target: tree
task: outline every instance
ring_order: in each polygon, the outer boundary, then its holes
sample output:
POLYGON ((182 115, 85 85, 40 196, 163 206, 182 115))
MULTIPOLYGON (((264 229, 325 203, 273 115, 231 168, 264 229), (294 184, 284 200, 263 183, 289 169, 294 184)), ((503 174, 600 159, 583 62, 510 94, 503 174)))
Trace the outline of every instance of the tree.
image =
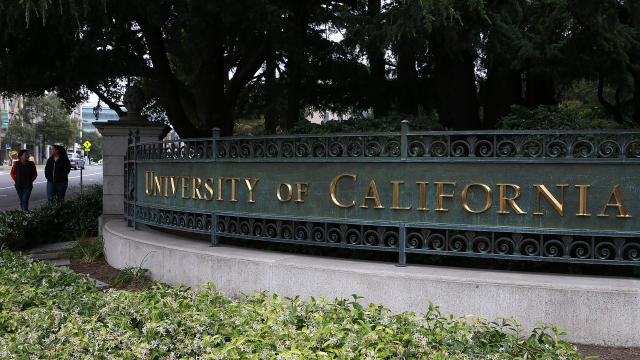
POLYGON ((85 141, 89 141, 91 144, 89 152, 85 153, 88 157, 94 161, 97 161, 103 158, 102 137, 96 132, 83 132, 82 138, 80 142, 83 145, 85 141))
POLYGON ((212 127, 221 127, 223 135, 231 135, 238 118, 264 119, 266 132, 290 128, 310 109, 362 113, 372 110, 375 116, 416 116, 437 111, 441 124, 451 129, 491 128, 517 104, 533 109, 541 105, 556 106, 573 84, 585 80, 598 95, 598 105, 620 124, 640 124, 640 2, 625 0, 549 0, 539 1, 517 0, 314 0, 310 1, 276 0, 153 0, 130 1, 118 0, 87 2, 83 0, 28 0, 0 3, 0 90, 34 94, 55 90, 68 106, 79 102, 88 90, 96 92, 103 102, 120 114, 124 84, 141 84, 154 107, 164 113, 181 137, 209 136, 212 127), (330 38, 338 33, 345 37, 338 42, 330 38))
POLYGON ((20 112, 20 116, 25 124, 29 124, 33 127, 35 139, 40 138, 42 145, 53 144, 62 144, 68 146, 73 144, 78 133, 78 126, 76 122, 70 118, 68 110, 64 106, 59 98, 53 94, 49 94, 43 97, 34 97, 26 98, 24 103, 23 108, 20 112))

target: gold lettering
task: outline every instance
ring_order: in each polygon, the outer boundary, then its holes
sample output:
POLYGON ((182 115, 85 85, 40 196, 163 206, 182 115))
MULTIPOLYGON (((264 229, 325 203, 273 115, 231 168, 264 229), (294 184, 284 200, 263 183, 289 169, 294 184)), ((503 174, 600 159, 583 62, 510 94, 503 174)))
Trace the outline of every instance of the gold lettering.
POLYGON ((214 199, 213 183, 215 182, 215 178, 211 177, 205 180, 205 188, 206 192, 204 196, 204 200, 210 201, 214 199), (208 183, 211 182, 211 184, 208 183))
POLYGON ((576 188, 579 188, 580 193, 579 202, 579 213, 575 215, 577 216, 581 216, 590 217, 591 215, 592 214, 588 213, 587 204, 587 191, 590 186, 591 185, 575 185, 576 188))
POLYGON ((250 179, 246 178, 244 180, 249 192, 249 198, 248 203, 255 203, 255 202, 253 198, 253 192, 257 183, 260 180, 257 178, 253 179, 253 181, 251 184, 250 179))
POLYGON ((224 179, 221 177, 218 178, 217 187, 217 193, 218 195, 216 201, 223 201, 222 194, 222 183, 224 179))
POLYGON ((177 191, 179 179, 181 177, 176 176, 172 176, 174 177, 171 177, 171 181, 172 193, 174 197, 178 197, 177 196, 178 191, 177 191))
POLYGON ((448 211, 448 209, 444 207, 444 198, 449 198, 453 199, 454 197, 454 193, 443 193, 445 184, 446 185, 451 185, 455 187, 456 186, 456 182, 434 182, 437 186, 437 191, 436 206, 435 211, 444 211, 444 212, 448 211))
POLYGON ((184 194, 189 192, 189 185, 188 178, 189 180, 190 176, 181 176, 182 184, 182 188, 181 186, 182 191, 182 195, 181 195, 183 199, 189 199, 189 196, 184 196, 186 195, 184 194))
POLYGON ((537 189, 537 210, 532 215, 542 215, 545 214, 541 212, 540 201, 541 197, 541 193, 544 197, 554 208, 562 217, 563 215, 564 192, 564 188, 568 186, 568 184, 559 184, 555 186, 560 187, 561 198, 560 202, 552 195, 545 185, 534 185, 537 189))
POLYGON ((627 211, 620 193, 618 183, 613 188, 605 205, 600 214, 596 215, 602 217, 606 217, 610 216, 606 214, 608 207, 617 207, 620 214, 615 217, 624 218, 630 218, 632 217, 627 211), (615 203, 610 203, 613 196, 615 199, 615 203))
POLYGON ((375 180, 371 179, 369 186, 365 195, 363 199, 362 204, 359 208, 369 208, 366 204, 367 199, 368 200, 374 200, 375 204, 374 208, 377 209, 383 209, 384 207, 381 203, 378 191, 376 185, 375 180))
POLYGON ((168 190, 169 176, 164 176, 164 197, 168 197, 168 190))
POLYGON ((426 207, 426 186, 429 182, 416 182, 420 187, 420 204, 418 208, 415 210, 422 211, 426 211, 430 210, 426 207))
POLYGON ((400 207, 399 204, 399 196, 400 198, 399 186, 400 184, 404 184, 404 181, 390 181, 393 185, 393 205, 390 209, 397 210, 409 210, 413 207, 412 206, 404 207, 400 207))
POLYGON ((292 198, 293 193, 292 192, 292 188, 291 184, 285 183, 280 183, 277 188, 277 192, 276 194, 279 201, 283 202, 287 202, 291 200, 292 198), (281 190, 282 186, 286 186, 288 193, 287 192, 287 197, 285 198, 282 197, 281 190))
POLYGON ((201 178, 197 177, 193 177, 192 180, 192 199, 195 199, 202 200, 203 198, 201 194, 200 190, 202 186, 202 182, 201 178))
POLYGON ((155 196, 162 195, 162 177, 154 176, 154 184, 153 195, 155 196))
POLYGON ((507 209, 507 202, 511 206, 515 213, 522 215, 528 213, 524 211, 516 204, 515 200, 520 196, 521 192, 520 187, 514 184, 497 184, 500 188, 500 198, 499 205, 500 203, 499 211, 496 212, 499 214, 509 214, 509 211, 507 209), (507 186, 514 189, 515 193, 512 197, 507 197, 506 192, 507 186))
POLYGON ((351 203, 346 205, 341 203, 337 200, 336 191, 337 184, 339 180, 343 177, 351 177, 355 183, 356 179, 357 181, 357 175, 351 174, 340 174, 333 179, 330 185, 330 196, 333 203, 337 206, 343 208, 349 208, 355 206, 356 204, 355 200, 351 203))
POLYGON ((154 175, 154 172, 145 171, 145 191, 146 195, 151 196, 153 195, 153 185, 152 183, 154 175))
POLYGON ((463 208, 467 211, 471 213, 478 214, 482 213, 486 211, 491 207, 492 203, 492 190, 487 185, 479 183, 474 183, 468 185, 463 188, 461 195, 461 203, 463 208), (477 186, 481 188, 485 191, 486 197, 486 202, 484 208, 480 210, 474 210, 469 207, 467 200, 467 191, 473 186, 477 186))
POLYGON ((301 203, 305 201, 303 200, 302 199, 302 194, 307 194, 307 188, 309 184, 306 182, 296 182, 297 192, 297 199, 294 201, 297 203, 301 203))
POLYGON ((240 178, 225 178, 225 180, 230 181, 231 181, 231 199, 228 201, 232 202, 236 202, 238 201, 236 198, 236 183, 240 181, 240 178))

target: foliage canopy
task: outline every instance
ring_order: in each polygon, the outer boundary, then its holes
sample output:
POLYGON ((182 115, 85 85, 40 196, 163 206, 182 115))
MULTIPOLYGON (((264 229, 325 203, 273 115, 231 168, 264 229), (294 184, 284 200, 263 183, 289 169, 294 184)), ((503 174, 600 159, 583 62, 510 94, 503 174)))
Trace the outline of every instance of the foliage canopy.
POLYGON ((96 92, 104 102, 119 113, 124 83, 137 83, 144 88, 150 102, 159 105, 181 137, 209 135, 212 127, 220 127, 226 136, 232 133, 238 118, 261 118, 267 132, 291 128, 310 110, 381 117, 437 113, 441 126, 454 129, 494 128, 515 104, 529 108, 558 105, 575 83, 586 83, 597 102, 585 105, 601 107, 605 115, 623 127, 640 125, 640 2, 627 0, 470 0, 324 0, 302 1, 280 0, 170 0, 146 1, 27 0, 0 4, 0 25, 5 30, 0 40, 0 83, 4 91, 35 93, 54 89, 70 104, 82 100, 88 90, 96 92))

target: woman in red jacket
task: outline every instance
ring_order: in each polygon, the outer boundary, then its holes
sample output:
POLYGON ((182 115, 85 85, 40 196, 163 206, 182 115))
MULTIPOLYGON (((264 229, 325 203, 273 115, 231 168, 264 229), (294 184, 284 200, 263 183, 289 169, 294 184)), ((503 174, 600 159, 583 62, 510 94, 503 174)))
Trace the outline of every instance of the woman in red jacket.
POLYGON ((35 164, 28 160, 29 156, 28 151, 23 149, 18 152, 18 160, 14 164, 11 171, 11 176, 15 183, 15 187, 20 200, 20 204, 23 211, 28 210, 28 203, 32 190, 34 181, 37 177, 37 173, 35 164))

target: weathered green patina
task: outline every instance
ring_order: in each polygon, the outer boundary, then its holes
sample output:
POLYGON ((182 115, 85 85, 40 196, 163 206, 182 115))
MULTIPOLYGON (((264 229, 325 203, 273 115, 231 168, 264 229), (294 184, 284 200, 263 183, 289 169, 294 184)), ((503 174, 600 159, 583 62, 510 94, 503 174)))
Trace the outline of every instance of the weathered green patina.
POLYGON ((127 163, 127 218, 132 221, 227 236, 328 246, 366 247, 401 253, 401 264, 405 252, 421 252, 451 255, 512 257, 556 261, 574 261, 640 264, 640 185, 640 133, 626 131, 604 132, 470 132, 411 133, 405 123, 401 133, 266 137, 193 139, 131 145, 127 163))

